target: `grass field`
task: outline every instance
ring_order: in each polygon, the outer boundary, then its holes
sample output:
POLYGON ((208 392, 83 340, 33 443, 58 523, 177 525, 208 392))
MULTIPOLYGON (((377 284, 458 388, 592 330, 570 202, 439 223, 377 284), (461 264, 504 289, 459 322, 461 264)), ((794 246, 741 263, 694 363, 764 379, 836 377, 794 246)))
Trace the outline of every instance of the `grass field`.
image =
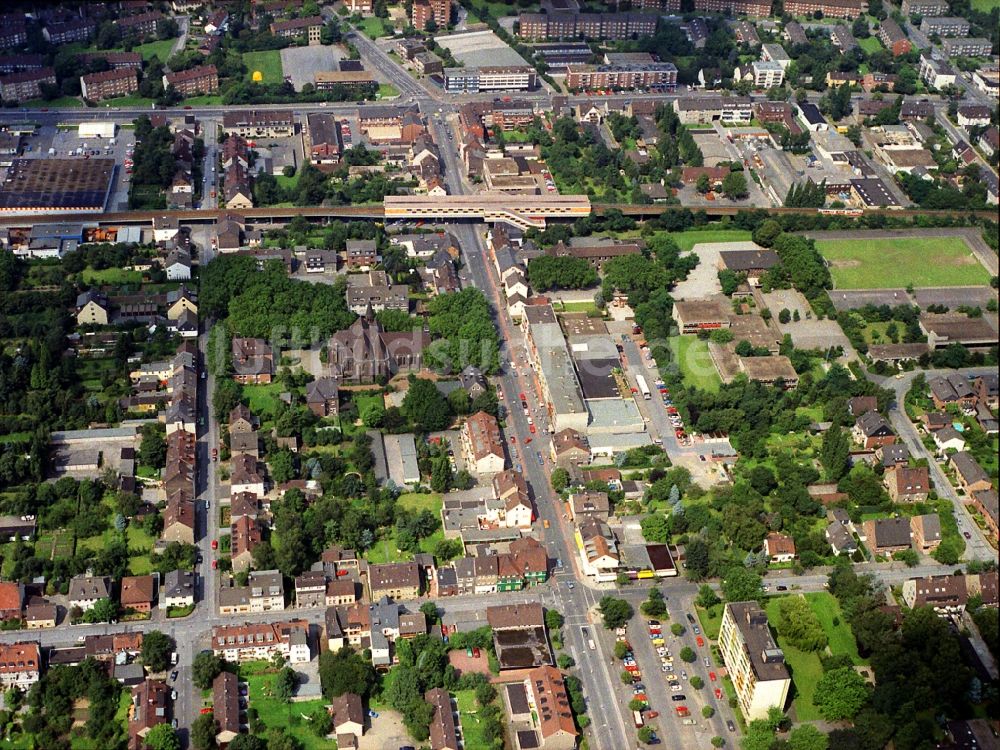
POLYGON ((83 281, 88 284, 108 284, 112 285, 129 284, 140 284, 142 280, 142 275, 140 272, 127 270, 118 268, 112 268, 97 270, 88 267, 82 271, 82 275, 83 281))
POLYGON ((673 356, 679 367, 683 378, 691 385, 712 392, 717 392, 721 384, 721 380, 712 362, 708 349, 708 343, 692 335, 685 335, 670 339, 673 356))
POLYGON ((249 407, 252 412, 259 415, 268 414, 273 415, 277 407, 278 395, 287 388, 281 383, 272 383, 264 385, 248 385, 243 388, 244 395, 249 401, 249 407))
POLYGON ((258 713, 260 720, 269 728, 279 728, 298 739, 306 750, 333 750, 337 747, 334 741, 318 737, 311 731, 307 717, 317 709, 326 706, 326 701, 319 699, 285 704, 269 695, 273 676, 267 663, 255 662, 240 666, 240 677, 249 683, 249 703, 258 713))
POLYGON ((972 0, 971 5, 973 9, 986 13, 991 12, 993 8, 1000 6, 1000 0, 972 0))
MULTIPOLYGON (((813 702, 816 685, 822 675, 822 667, 818 654, 803 652, 791 646, 784 638, 778 637, 777 641, 785 656, 785 660, 790 672, 794 690, 793 703, 796 713, 796 720, 800 722, 809 721, 816 721, 822 718, 813 702)), ((778 619, 778 602, 780 597, 768 599, 766 610, 770 622, 775 623, 778 619)))
POLYGON ((268 51, 248 52, 242 54, 243 61, 247 68, 247 74, 250 78, 255 71, 260 71, 263 77, 262 83, 272 84, 281 83, 284 77, 280 50, 266 50, 268 51))
POLYGON ((454 693, 458 707, 463 738, 465 748, 474 748, 489 747, 490 744, 484 734, 482 725, 476 715, 478 706, 475 701, 475 695, 473 690, 463 690, 454 693))
POLYGON ((730 229, 718 229, 702 231, 687 231, 669 235, 683 251, 690 251, 696 244, 726 242, 751 241, 751 234, 748 230, 730 229))
POLYGON ((869 37, 857 40, 860 47, 864 50, 866 54, 874 54, 884 49, 879 40, 874 36, 869 36, 869 37))
POLYGON ((815 246, 829 260, 835 289, 903 288, 910 284, 919 287, 987 285, 991 278, 962 239, 956 237, 864 240, 818 240, 815 246))
POLYGON ((856 641, 835 597, 826 591, 804 594, 813 612, 817 617, 827 635, 830 649, 833 654, 848 654, 855 665, 867 664, 866 660, 862 659, 858 653, 856 641))
POLYGON ((380 99, 394 98, 400 96, 400 91, 393 85, 389 83, 380 83, 377 92, 377 98, 380 99))
POLYGON ((720 632, 724 604, 718 604, 708 609, 696 606, 696 612, 702 629, 706 637, 712 640, 717 640, 720 632))
POLYGON ((79 97, 65 96, 51 100, 39 99, 24 102, 21 106, 30 109, 59 108, 79 108, 85 106, 79 97))
POLYGON ((374 40, 392 33, 391 28, 388 28, 381 18, 374 16, 365 18, 359 25, 365 35, 374 40))
MULTIPOLYGON (((393 528, 385 538, 376 542, 368 551, 365 556, 370 563, 380 564, 392 562, 404 561, 412 559, 412 555, 408 552, 399 551, 396 547, 395 528, 393 528)), ((438 493, 405 493, 400 495, 397 502, 400 507, 412 512, 418 512, 425 509, 430 511, 439 518, 442 507, 442 495, 438 493)), ((430 536, 420 540, 420 551, 425 553, 432 554, 436 544, 444 539, 443 529, 439 529, 430 536)))
POLYGON ((170 55, 176 39, 165 40, 152 42, 138 46, 134 50, 142 55, 144 61, 148 61, 155 56, 162 62, 166 62, 170 55))
POLYGON ((204 95, 189 97, 184 100, 185 105, 200 106, 216 106, 222 104, 222 97, 216 94, 209 95, 204 95))

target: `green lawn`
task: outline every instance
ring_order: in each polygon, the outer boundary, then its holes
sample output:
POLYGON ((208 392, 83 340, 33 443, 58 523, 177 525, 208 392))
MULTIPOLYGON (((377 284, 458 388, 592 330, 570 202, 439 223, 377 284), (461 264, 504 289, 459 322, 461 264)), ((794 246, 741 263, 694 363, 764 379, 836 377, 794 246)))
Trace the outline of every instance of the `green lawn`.
POLYGON ((440 513, 442 506, 442 495, 439 493, 402 493, 397 500, 397 506, 415 513, 426 509, 436 514, 440 513))
POLYGON ((248 402, 248 406, 253 413, 259 415, 273 415, 277 408, 278 395, 287 388, 283 383, 271 383, 264 385, 248 385, 243 387, 243 393, 248 402))
POLYGON ((830 651, 834 654, 846 654, 850 656, 853 663, 857 665, 867 664, 867 661, 861 658, 858 652, 856 641, 836 598, 826 591, 804 594, 812 610, 819 620, 828 638, 830 651))
POLYGON ((251 77, 255 71, 259 71, 263 77, 262 82, 271 84, 276 83, 282 83, 284 74, 279 50, 266 50, 268 51, 248 52, 242 54, 243 61, 247 69, 247 75, 251 77))
POLYGON ((683 377, 688 384, 711 392, 717 392, 721 384, 721 380, 708 352, 708 342, 700 339, 692 334, 670 338, 670 343, 673 356, 679 367, 683 377))
POLYGON ((64 96, 52 100, 38 99, 22 103, 21 106, 30 109, 61 108, 78 108, 86 106, 79 97, 69 96, 64 96))
POLYGON ((149 61, 153 56, 158 57, 160 61, 165 63, 171 55, 171 51, 176 41, 175 39, 164 40, 152 42, 138 46, 134 50, 142 55, 144 61, 149 61))
POLYGON ((465 747, 470 749, 488 747, 490 744, 485 736, 482 725, 476 715, 478 707, 475 701, 475 695, 473 689, 454 692, 459 711, 462 733, 465 747))
MULTIPOLYGON (((822 675, 822 667, 818 654, 802 652, 792 646, 779 636, 777 640, 779 646, 783 651, 793 684, 793 701, 797 722, 816 721, 822 718, 813 702, 815 687, 822 675)), ((768 619, 772 624, 778 621, 778 601, 780 597, 768 599, 767 608, 768 619)))
POLYGON ((991 277, 960 237, 940 238, 910 238, 867 240, 817 240, 816 247, 829 260, 835 289, 903 288, 910 284, 918 287, 987 285, 991 277))
MULTIPOLYGON (((393 528, 385 538, 376 542, 374 546, 366 552, 366 557, 370 563, 378 564, 409 560, 413 558, 409 552, 400 551, 396 547, 395 529, 393 528)), ((397 501, 399 507, 414 513, 424 510, 430 510, 436 517, 440 517, 443 501, 441 493, 402 493, 397 501)), ((436 545, 444 539, 443 529, 439 529, 430 536, 420 540, 420 551, 425 553, 432 554, 436 545)))
POLYGON ((371 16, 364 19, 359 25, 364 34, 373 40, 382 37, 387 36, 392 33, 392 29, 385 24, 381 18, 375 16, 371 16))
POLYGON ((389 83, 380 83, 377 92, 377 98, 380 99, 394 98, 400 96, 400 91, 393 85, 389 83))
POLYGON ((724 605, 720 603, 708 609, 696 606, 696 611, 702 630, 707 638, 711 640, 717 640, 719 635, 724 605))
POLYGON ((263 672, 270 667, 265 663, 256 662, 241 666, 240 675, 249 685, 249 703, 258 713, 260 720, 269 728, 279 728, 298 739, 306 750, 336 750, 336 741, 319 738, 311 731, 307 717, 318 708, 326 706, 327 702, 321 699, 285 704, 269 695, 273 674, 263 672))
POLYGON ((751 231, 735 229, 715 229, 702 231, 691 230, 669 235, 678 245, 682 251, 690 251, 696 244, 709 243, 730 242, 751 241, 751 231))
POLYGON ((869 37, 857 40, 860 47, 869 55, 874 54, 884 49, 879 40, 874 36, 869 36, 869 37))
POLYGON ((134 284, 140 284, 142 280, 142 273, 135 271, 131 271, 119 268, 112 268, 97 270, 88 267, 82 271, 82 275, 83 281, 88 284, 107 284, 111 285, 134 284))
POLYGON ((202 95, 190 97, 184 100, 184 105, 199 106, 216 106, 222 104, 222 97, 217 94, 212 94, 208 95, 202 95))

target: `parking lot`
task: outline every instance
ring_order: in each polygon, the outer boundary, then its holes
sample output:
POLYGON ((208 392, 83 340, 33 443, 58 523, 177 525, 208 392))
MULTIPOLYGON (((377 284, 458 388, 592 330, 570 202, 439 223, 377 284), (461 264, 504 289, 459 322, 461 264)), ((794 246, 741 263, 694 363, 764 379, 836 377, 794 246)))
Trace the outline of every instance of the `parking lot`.
POLYGON ((289 47, 281 50, 281 56, 282 68, 286 77, 291 79, 292 84, 296 91, 301 91, 305 83, 314 84, 314 77, 317 72, 338 70, 338 62, 345 56, 343 50, 337 46, 309 45, 301 47, 289 47))

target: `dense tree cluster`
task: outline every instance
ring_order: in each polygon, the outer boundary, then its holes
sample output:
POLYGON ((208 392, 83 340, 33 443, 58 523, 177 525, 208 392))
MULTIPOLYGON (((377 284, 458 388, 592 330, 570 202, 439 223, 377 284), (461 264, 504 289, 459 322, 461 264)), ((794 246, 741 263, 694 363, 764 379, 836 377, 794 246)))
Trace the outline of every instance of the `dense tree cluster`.
POLYGON ((456 373, 471 365, 477 366, 485 374, 493 374, 499 369, 499 342, 497 330, 493 322, 488 301, 482 291, 470 287, 455 293, 439 295, 428 302, 428 325, 432 334, 438 338, 425 353, 425 360, 438 371, 456 373))
POLYGON ((590 264, 583 258, 570 257, 560 257, 545 255, 530 260, 528 264, 528 279, 532 289, 538 292, 545 292, 554 289, 583 289, 596 285, 598 278, 596 272, 590 264))

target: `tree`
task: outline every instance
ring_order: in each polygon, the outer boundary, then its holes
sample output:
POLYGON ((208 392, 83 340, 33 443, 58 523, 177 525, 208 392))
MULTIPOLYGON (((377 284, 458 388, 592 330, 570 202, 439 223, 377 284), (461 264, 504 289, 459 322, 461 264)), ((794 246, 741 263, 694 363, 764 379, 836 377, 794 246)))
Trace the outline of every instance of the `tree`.
POLYGON ((722 582, 722 589, 725 599, 729 602, 757 601, 763 593, 761 576, 743 567, 732 567, 726 574, 722 582))
POLYGON ((850 467, 850 437, 840 426, 835 424, 824 433, 820 454, 820 461, 824 468, 827 480, 833 483, 839 482, 847 473, 850 467))
POLYGON ((216 740, 216 736, 218 729, 213 713, 199 715, 192 723, 190 734, 192 745, 195 750, 213 750, 217 747, 216 740))
POLYGON ((697 675, 693 675, 690 679, 690 685, 695 689, 699 690, 704 687, 704 681, 701 677, 697 675))
POLYGON ((761 223, 752 233, 752 240, 763 247, 771 247, 777 239, 783 232, 782 225, 773 219, 768 219, 761 223))
POLYGON ((645 540, 649 542, 661 543, 666 543, 670 537, 670 524, 666 516, 660 513, 656 513, 644 517, 640 523, 642 533, 645 540))
POLYGON ((663 595, 658 588, 651 588, 647 600, 641 604, 641 610, 644 615, 655 618, 660 617, 666 613, 667 609, 663 595))
POLYGON ((811 652, 820 651, 826 648, 828 639, 819 620, 805 599, 801 597, 782 597, 778 603, 779 615, 776 628, 779 634, 786 638, 790 644, 801 651, 811 652))
POLYGON ((653 730, 648 726, 642 726, 638 731, 637 736, 639 741, 645 744, 649 744, 653 737, 653 730))
POLYGON ((697 653, 691 648, 687 646, 684 646, 679 653, 681 660, 687 663, 694 663, 697 659, 697 653))
POLYGON ((715 709, 711 706, 707 705, 702 707, 702 714, 704 718, 709 719, 713 717, 715 713, 715 709))
POLYGON ((99 600, 88 610, 84 614, 84 621, 89 623, 106 622, 110 622, 118 618, 120 611, 120 606, 118 602, 111 599, 104 598, 99 600))
POLYGON ((551 481, 552 487, 555 492, 560 493, 568 486, 570 479, 568 471, 562 467, 558 467, 551 472, 551 481))
POLYGON ((319 672, 323 694, 328 700, 349 692, 353 692, 365 697, 369 695, 376 681, 374 670, 370 662, 347 646, 336 652, 325 651, 320 655, 319 672))
POLYGON ((746 178, 742 172, 731 172, 723 179, 722 186, 722 191, 725 196, 734 200, 740 200, 746 198, 749 193, 746 178))
POLYGON ((623 627, 634 614, 632 606, 625 600, 616 598, 609 596, 604 596, 599 603, 598 609, 602 616, 605 628, 611 630, 623 627))
POLYGON ((447 400, 431 380, 417 378, 411 374, 409 378, 409 387, 403 400, 401 408, 402 412, 413 424, 416 430, 426 432, 441 430, 447 427, 451 421, 451 411, 447 400))
POLYGON ((686 549, 687 565, 687 576, 694 581, 701 580, 708 576, 709 570, 709 548, 706 542, 702 538, 698 537, 690 541, 686 549))
POLYGON ((291 668, 286 666, 279 671, 277 675, 273 678, 272 685, 273 695, 280 701, 284 703, 289 703, 293 695, 297 681, 297 677, 295 671, 291 668))
POLYGON ((164 431, 158 424, 145 424, 142 429, 142 438, 139 453, 140 464, 154 468, 161 468, 165 465, 166 457, 166 444, 164 431))
POLYGON ((153 630, 146 633, 142 644, 141 655, 144 666, 151 672, 164 672, 169 665, 170 654, 174 646, 172 639, 161 631, 153 630))
POLYGON ((676 622, 671 624, 671 633, 675 636, 679 637, 685 632, 685 628, 680 622, 676 622))
POLYGON ((710 741, 713 747, 718 748, 722 748, 726 743, 725 739, 720 736, 713 736, 710 741))
POLYGON ((836 721, 853 718, 867 702, 869 697, 869 689, 863 677, 850 667, 842 667, 824 673, 816 685, 814 701, 824 718, 830 721, 836 721))
POLYGON ((151 750, 181 750, 181 744, 176 732, 170 724, 166 723, 154 725, 145 738, 145 747, 151 750))
POLYGON ((224 665, 223 660, 210 651, 205 651, 196 655, 192 663, 192 680, 197 688, 203 689, 207 689, 211 687, 215 679, 222 670, 224 665))
POLYGON ((545 620, 546 626, 549 631, 558 631, 563 627, 564 619, 563 615, 557 610, 553 609, 547 609, 545 612, 545 620))
POLYGON ((561 670, 565 670, 569 669, 575 665, 575 660, 568 653, 563 653, 558 656, 557 660, 557 664, 561 670))
POLYGON ((267 741, 263 738, 259 736, 248 734, 238 734, 228 745, 228 750, 269 750, 267 741))
POLYGON ((827 736, 818 730, 815 726, 808 724, 803 724, 794 728, 791 732, 789 738, 789 743, 791 750, 828 750, 829 744, 829 740, 827 736))

